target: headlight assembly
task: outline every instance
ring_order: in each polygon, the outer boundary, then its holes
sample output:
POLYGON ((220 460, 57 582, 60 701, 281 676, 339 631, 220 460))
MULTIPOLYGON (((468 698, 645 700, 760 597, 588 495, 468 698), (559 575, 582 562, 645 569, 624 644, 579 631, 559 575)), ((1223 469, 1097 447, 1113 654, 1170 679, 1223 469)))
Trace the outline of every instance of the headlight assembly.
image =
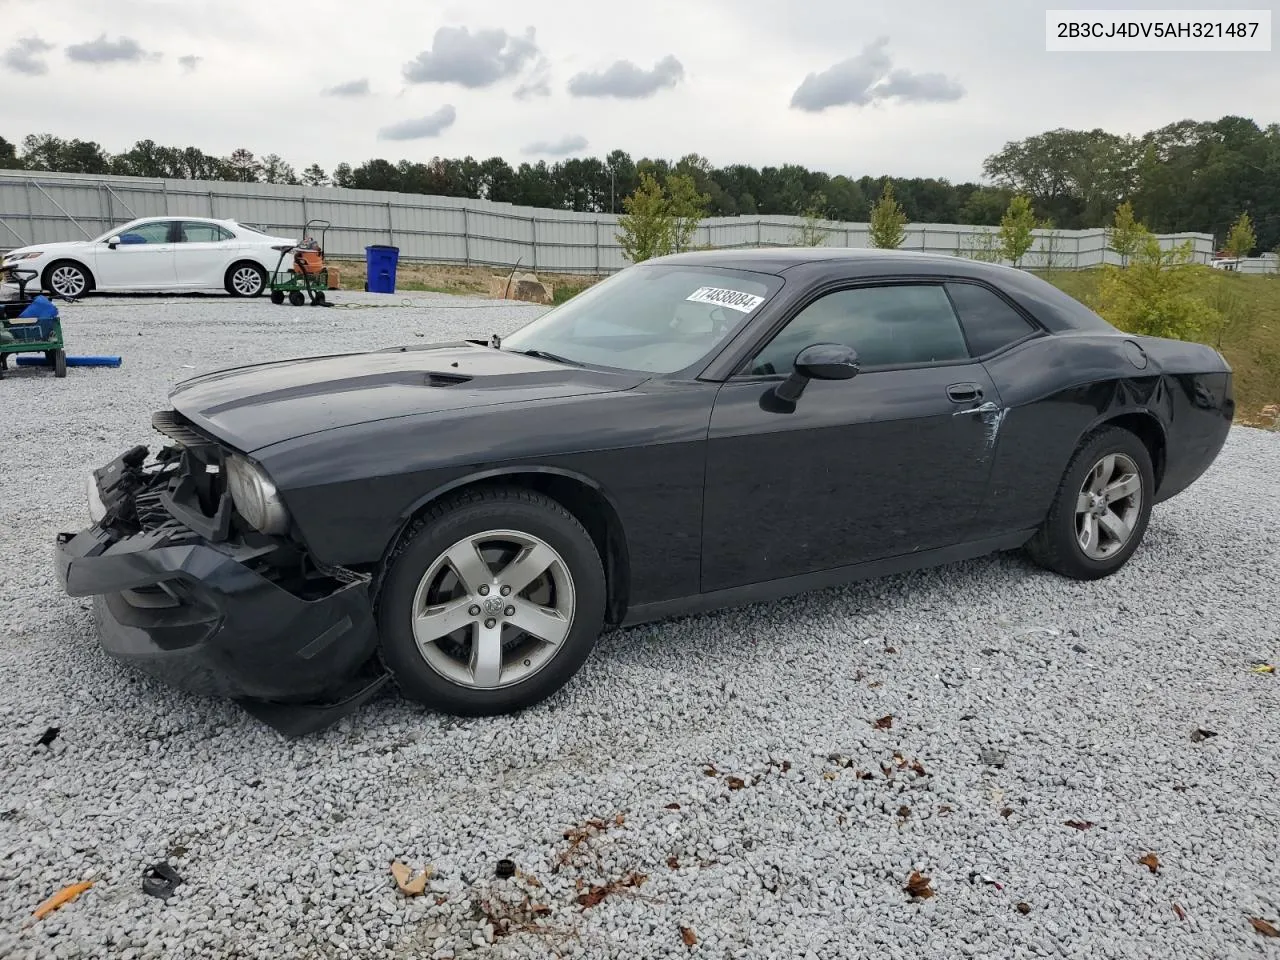
POLYGON ((226 461, 228 488, 237 511, 248 524, 264 534, 284 534, 288 528, 288 517, 287 512, 275 486, 260 467, 243 457, 231 454, 226 461))

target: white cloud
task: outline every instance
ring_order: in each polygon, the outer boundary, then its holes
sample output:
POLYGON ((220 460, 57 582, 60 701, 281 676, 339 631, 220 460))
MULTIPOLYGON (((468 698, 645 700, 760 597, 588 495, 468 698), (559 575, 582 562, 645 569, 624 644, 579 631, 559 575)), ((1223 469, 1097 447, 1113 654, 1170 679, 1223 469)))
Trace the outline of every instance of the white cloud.
POLYGON ((382 128, 378 132, 378 139, 396 141, 429 138, 436 137, 456 121, 456 109, 451 105, 446 104, 431 114, 425 116, 398 121, 382 128))

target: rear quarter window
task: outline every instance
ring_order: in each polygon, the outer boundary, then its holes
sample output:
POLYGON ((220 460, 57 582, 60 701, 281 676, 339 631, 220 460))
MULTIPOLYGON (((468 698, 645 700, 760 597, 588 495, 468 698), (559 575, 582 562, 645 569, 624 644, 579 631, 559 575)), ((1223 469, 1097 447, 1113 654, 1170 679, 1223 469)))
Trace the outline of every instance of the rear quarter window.
POLYGON ((954 305, 965 333, 971 355, 977 357, 986 355, 1022 339, 1035 332, 1037 328, 1002 298, 987 288, 973 283, 947 283, 946 289, 954 305))

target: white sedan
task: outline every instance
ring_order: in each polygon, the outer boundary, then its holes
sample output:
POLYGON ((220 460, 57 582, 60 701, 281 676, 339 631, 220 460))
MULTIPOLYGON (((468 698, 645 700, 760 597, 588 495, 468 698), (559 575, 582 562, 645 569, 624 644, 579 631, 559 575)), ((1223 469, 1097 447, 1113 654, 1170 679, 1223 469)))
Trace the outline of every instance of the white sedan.
POLYGON ((261 294, 282 253, 297 243, 294 239, 272 236, 230 220, 189 217, 156 217, 134 220, 92 240, 43 243, 15 249, 5 255, 1 267, 36 271, 40 289, 71 299, 93 291, 225 290, 234 296, 251 297, 261 294))

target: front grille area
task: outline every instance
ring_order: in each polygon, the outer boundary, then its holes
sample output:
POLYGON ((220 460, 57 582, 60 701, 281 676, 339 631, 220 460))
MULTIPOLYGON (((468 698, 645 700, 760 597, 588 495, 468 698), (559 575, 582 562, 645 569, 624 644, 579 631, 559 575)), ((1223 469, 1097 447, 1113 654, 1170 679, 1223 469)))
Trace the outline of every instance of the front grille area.
POLYGON ((152 417, 152 425, 155 430, 184 446, 197 446, 210 443, 209 439, 197 430, 188 420, 175 410, 162 410, 154 413, 152 417))

